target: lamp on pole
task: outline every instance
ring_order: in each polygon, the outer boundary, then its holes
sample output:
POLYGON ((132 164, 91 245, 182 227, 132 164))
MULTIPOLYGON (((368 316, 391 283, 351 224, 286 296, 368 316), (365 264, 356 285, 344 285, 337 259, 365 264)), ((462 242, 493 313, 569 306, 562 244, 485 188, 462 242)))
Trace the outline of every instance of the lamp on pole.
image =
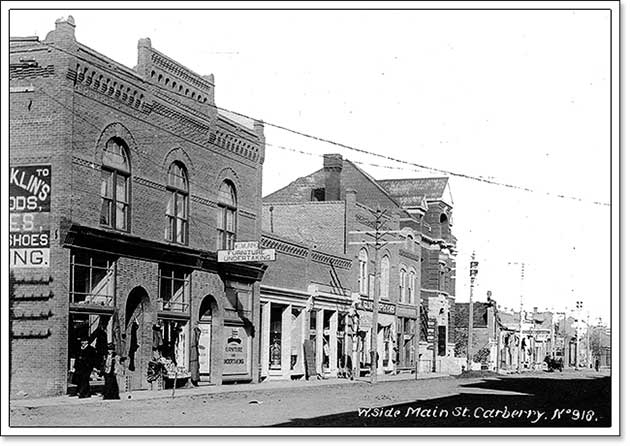
POLYGON ((475 259, 475 252, 473 251, 470 264, 470 289, 469 312, 469 318, 467 342, 467 370, 470 371, 472 366, 472 347, 473 325, 473 302, 474 284, 478 271, 478 263, 475 259))

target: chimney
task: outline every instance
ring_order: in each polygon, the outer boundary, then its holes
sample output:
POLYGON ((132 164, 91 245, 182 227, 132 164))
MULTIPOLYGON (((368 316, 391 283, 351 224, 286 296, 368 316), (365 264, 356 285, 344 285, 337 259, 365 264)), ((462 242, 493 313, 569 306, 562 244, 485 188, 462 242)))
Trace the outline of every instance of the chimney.
POLYGON ((324 161, 325 183, 325 201, 337 201, 341 200, 341 173, 343 165, 343 157, 339 154, 324 154, 324 161))
POLYGON ((62 47, 67 47, 71 46, 76 42, 75 35, 75 30, 76 26, 74 18, 70 15, 66 18, 60 18, 55 21, 55 30, 48 33, 45 40, 53 43, 62 47))

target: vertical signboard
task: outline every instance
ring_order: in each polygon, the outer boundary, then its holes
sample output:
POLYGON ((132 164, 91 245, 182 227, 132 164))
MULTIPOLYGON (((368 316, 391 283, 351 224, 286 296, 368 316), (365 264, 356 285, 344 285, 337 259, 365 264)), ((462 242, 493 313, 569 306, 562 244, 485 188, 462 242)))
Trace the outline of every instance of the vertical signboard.
POLYGON ((249 374, 250 368, 249 361, 250 363, 250 340, 244 328, 239 326, 225 326, 225 345, 224 360, 223 375, 244 375, 249 374))
POLYGON ((211 367, 210 355, 211 349, 211 331, 212 325, 209 323, 199 323, 199 328, 201 331, 198 343, 199 358, 199 369, 200 375, 205 376, 209 376, 211 367))
POLYGON ((12 166, 10 170, 9 204, 10 222, 9 246, 10 250, 10 268, 48 268, 50 261, 50 225, 51 169, 51 165, 38 165, 36 166, 12 166))

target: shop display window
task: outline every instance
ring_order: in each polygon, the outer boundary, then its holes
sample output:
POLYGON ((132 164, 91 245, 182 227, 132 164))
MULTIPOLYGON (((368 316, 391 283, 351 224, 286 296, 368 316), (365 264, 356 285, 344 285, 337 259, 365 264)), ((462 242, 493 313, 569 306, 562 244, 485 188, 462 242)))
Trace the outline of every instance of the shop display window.
POLYGON ((167 266, 160 266, 159 275, 159 293, 161 306, 160 310, 165 311, 170 311, 186 313, 189 309, 190 281, 190 275, 188 271, 167 266))
POLYGON ((110 258, 101 253, 95 254, 85 251, 72 251, 71 255, 70 280, 70 304, 86 304, 113 307, 114 303, 115 267, 115 262, 110 258))

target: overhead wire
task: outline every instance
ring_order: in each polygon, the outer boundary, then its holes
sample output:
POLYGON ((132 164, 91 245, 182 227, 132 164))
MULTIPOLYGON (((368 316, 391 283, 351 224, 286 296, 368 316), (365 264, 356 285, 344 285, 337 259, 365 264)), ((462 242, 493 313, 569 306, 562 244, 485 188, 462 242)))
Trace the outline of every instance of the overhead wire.
MULTIPOLYGON (((208 106, 256 122, 261 122, 266 126, 273 127, 303 137, 366 155, 375 157, 416 168, 416 170, 365 162, 353 161, 358 164, 368 165, 372 167, 383 168, 394 170, 406 170, 418 172, 418 168, 428 171, 502 187, 526 192, 543 194, 551 197, 576 201, 603 206, 610 206, 610 203, 586 199, 574 196, 533 189, 529 187, 493 180, 485 177, 462 173, 430 166, 370 151, 294 129, 278 124, 253 117, 246 114, 213 104, 208 106)), ((186 98, 188 100, 194 100, 194 98, 166 88, 156 83, 149 84, 166 93, 186 98)), ((61 51, 86 62, 94 64, 94 61, 82 57, 63 49, 44 42, 40 42, 50 48, 61 51)), ((321 156, 298 149, 293 149, 265 142, 265 146, 287 150, 306 155, 321 156)), ((177 135, 188 141, 205 148, 203 145, 188 139, 181 135, 177 135)))

